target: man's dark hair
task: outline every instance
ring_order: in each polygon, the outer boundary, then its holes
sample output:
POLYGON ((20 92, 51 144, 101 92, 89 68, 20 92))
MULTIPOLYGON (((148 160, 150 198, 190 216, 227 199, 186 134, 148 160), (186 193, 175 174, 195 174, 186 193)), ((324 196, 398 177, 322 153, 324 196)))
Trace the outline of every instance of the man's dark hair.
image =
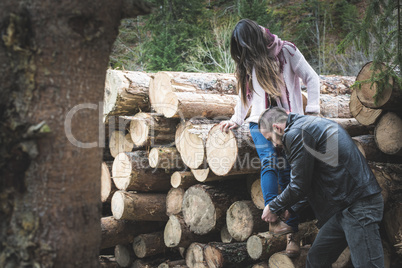
POLYGON ((278 107, 274 107, 272 108, 266 109, 261 115, 259 119, 258 125, 260 132, 264 131, 269 133, 273 131, 273 126, 271 126, 275 123, 283 123, 287 121, 288 117, 288 115, 284 109, 278 107))

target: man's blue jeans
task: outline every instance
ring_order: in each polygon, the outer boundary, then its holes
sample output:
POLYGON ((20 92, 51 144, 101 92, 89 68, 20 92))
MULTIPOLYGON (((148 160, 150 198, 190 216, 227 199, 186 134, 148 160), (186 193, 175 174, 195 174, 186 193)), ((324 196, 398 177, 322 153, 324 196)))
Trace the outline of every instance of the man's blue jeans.
MULTIPOLYGON (((265 205, 269 204, 278 194, 278 181, 282 191, 283 191, 289 183, 290 179, 290 166, 284 154, 278 155, 278 153, 272 142, 267 140, 260 132, 256 123, 250 122, 249 127, 252 138, 261 162, 261 187, 264 199, 265 205)), ((286 223, 293 228, 294 232, 298 231, 298 223, 299 223, 297 214, 291 212, 291 216, 286 223)))
POLYGON ((321 228, 313 244, 308 253, 306 267, 309 268, 328 268, 332 267, 332 263, 335 262, 344 249, 348 246, 350 250, 352 263, 355 268, 384 267, 384 258, 383 251, 379 229, 379 224, 383 215, 383 200, 381 194, 378 194, 358 200, 350 206, 332 216, 321 228))

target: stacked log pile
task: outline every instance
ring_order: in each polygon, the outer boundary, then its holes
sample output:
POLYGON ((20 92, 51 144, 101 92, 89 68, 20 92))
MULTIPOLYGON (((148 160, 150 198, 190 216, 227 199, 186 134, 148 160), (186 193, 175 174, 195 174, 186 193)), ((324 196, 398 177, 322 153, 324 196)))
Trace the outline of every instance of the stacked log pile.
MULTIPOLYGON (((280 267, 273 264, 290 262, 295 267, 303 267, 308 249, 318 232, 313 220, 301 224, 299 235, 304 246, 302 255, 296 260, 287 260, 282 252, 286 246, 286 236, 273 237, 269 232, 268 225, 260 219, 264 203, 259 180, 260 162, 255 150, 247 124, 226 133, 221 132, 218 125, 220 121, 230 118, 237 101, 235 77, 230 74, 161 72, 154 74, 109 70, 105 87, 104 122, 106 144, 102 169, 102 198, 103 206, 101 256, 102 267, 280 267)), ((321 76, 321 115, 336 121, 352 135, 363 141, 360 146, 375 158, 379 153, 368 149, 373 143, 367 135, 374 135, 373 126, 362 124, 352 116, 348 106, 351 81, 350 77, 321 76)), ((382 185, 388 187, 388 197, 398 192, 391 182, 397 185, 400 180, 399 165, 394 163, 394 167, 375 165, 376 175, 382 179, 382 185)), ((350 254, 337 263, 337 267, 350 267, 350 254)), ((387 228, 393 231, 398 228, 398 224, 390 224, 387 228)), ((394 205, 393 210, 395 214, 399 207, 394 205)), ((397 157, 388 157, 396 163, 397 157)))

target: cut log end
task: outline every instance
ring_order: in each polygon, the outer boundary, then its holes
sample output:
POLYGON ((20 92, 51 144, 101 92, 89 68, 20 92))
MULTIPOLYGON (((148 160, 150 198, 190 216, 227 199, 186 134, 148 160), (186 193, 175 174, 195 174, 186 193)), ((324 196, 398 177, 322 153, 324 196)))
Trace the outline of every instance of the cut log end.
POLYGON ((136 146, 146 146, 147 144, 148 139, 150 130, 150 126, 146 120, 145 121, 144 113, 138 113, 140 114, 136 114, 130 124, 130 132, 131 138, 133 142, 136 146))
POLYGON ((104 202, 109 201, 112 194, 112 191, 114 187, 111 176, 109 167, 108 166, 104 161, 101 166, 101 201, 104 202))
POLYGON ((254 227, 254 219, 253 214, 249 206, 255 206, 249 201, 237 201, 231 205, 227 212, 226 217, 227 226, 229 234, 237 241, 245 241, 252 234, 254 227))
POLYGON ((203 263, 204 261, 204 248, 207 245, 195 242, 188 247, 186 254, 186 263, 188 267, 196 267, 194 266, 198 263, 203 263))
POLYGON ((210 246, 206 246, 204 255, 207 256, 207 263, 208 267, 213 268, 224 267, 224 259, 222 255, 221 251, 215 248, 210 246))
POLYGON ((128 156, 124 153, 119 153, 113 162, 112 171, 113 176, 113 180, 117 188, 123 190, 127 189, 128 185, 130 184, 130 180, 132 169, 132 165, 130 160, 128 156))
POLYGON ((125 132, 116 130, 111 133, 109 141, 109 146, 110 152, 113 157, 116 157, 119 153, 124 152, 130 152, 132 151, 134 147, 134 143, 132 142, 130 134, 125 134, 123 133, 125 132))
POLYGON ((402 129, 402 120, 396 113, 388 112, 382 116, 377 125, 375 129, 375 140, 378 146, 381 151, 387 154, 394 155, 402 155, 402 141, 401 137, 402 129))
POLYGON ((173 188, 167 193, 166 200, 166 213, 168 216, 177 214, 181 212, 182 210, 182 203, 185 190, 181 188, 173 188))
POLYGON ((207 180, 210 170, 211 169, 208 168, 204 169, 192 169, 191 171, 193 174, 196 180, 200 182, 205 182, 207 180))
POLYGON ((130 246, 128 245, 117 245, 115 248, 115 258, 120 267, 127 267, 133 263, 134 259, 134 254, 132 251, 130 246))
POLYGON ((176 216, 172 215, 173 216, 170 216, 168 221, 165 227, 164 234, 164 240, 166 247, 174 247, 178 246, 181 240, 182 233, 181 226, 179 220, 176 216))
POLYGON ((265 208, 265 204, 261 187, 261 179, 258 179, 254 181, 251 186, 251 197, 253 202, 256 207, 260 209, 264 209, 265 208))
POLYGON ((229 243, 233 242, 233 238, 228 231, 227 226, 226 224, 221 230, 220 234, 221 240, 224 243, 229 243))
MULTIPOLYGON (((263 243, 261 242, 261 238, 256 235, 252 235, 247 241, 247 250, 249 255, 252 259, 257 260, 263 255, 263 243)), ((269 239, 268 237, 267 240, 269 239)))
POLYGON ((207 152, 207 159, 209 167, 216 175, 221 176, 227 175, 233 167, 237 159, 238 147, 236 139, 232 131, 226 133, 220 130, 220 126, 216 125, 210 130, 206 144, 207 152))
POLYGON ((116 191, 112 198, 111 204, 112 208, 113 217, 118 220, 121 219, 124 213, 124 206, 125 200, 124 193, 123 193, 119 191, 117 193, 116 191))
POLYGON ((354 90, 351 95, 350 99, 349 108, 352 115, 357 121, 363 125, 367 125, 366 126, 374 124, 378 120, 382 113, 382 109, 371 109, 364 106, 360 101, 357 96, 357 94, 356 90, 354 90))

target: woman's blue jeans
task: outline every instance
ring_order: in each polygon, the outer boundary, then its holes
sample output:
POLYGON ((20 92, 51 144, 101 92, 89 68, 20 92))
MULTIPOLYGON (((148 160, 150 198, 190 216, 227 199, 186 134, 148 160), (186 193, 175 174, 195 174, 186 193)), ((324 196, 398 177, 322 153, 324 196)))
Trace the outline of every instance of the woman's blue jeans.
MULTIPOLYGON (((261 187, 264 199, 265 205, 269 204, 278 194, 278 182, 282 192, 290 182, 290 166, 285 156, 285 154, 278 150, 273 146, 272 142, 267 140, 260 132, 256 123, 250 122, 249 127, 252 138, 261 162, 261 187)), ((290 210, 291 216, 286 223, 293 228, 294 232, 298 231, 298 215, 290 210)))

